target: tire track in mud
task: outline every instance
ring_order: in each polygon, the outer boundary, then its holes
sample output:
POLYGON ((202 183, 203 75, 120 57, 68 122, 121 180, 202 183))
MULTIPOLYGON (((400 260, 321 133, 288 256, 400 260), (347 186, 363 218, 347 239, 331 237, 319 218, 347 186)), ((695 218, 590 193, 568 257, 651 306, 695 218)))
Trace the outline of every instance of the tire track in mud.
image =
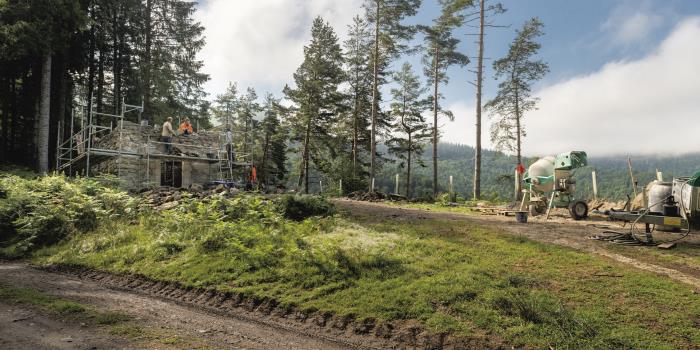
POLYGON ((160 318, 194 336, 217 336, 217 348, 330 350, 337 349, 424 349, 446 350, 469 349, 508 349, 498 337, 465 338, 429 332, 417 321, 378 322, 371 319, 358 320, 352 316, 338 316, 326 313, 305 313, 293 308, 283 307, 273 300, 261 300, 234 293, 224 293, 207 289, 186 287, 176 283, 159 281, 138 275, 121 275, 73 266, 58 266, 32 267, 22 264, 0 262, 0 281, 39 289, 71 298, 83 299, 91 303, 117 304, 122 308, 129 304, 133 304, 127 313, 134 313, 133 306, 145 308, 147 312, 140 311, 144 319, 160 318), (222 332, 228 322, 233 322, 235 327, 222 332))

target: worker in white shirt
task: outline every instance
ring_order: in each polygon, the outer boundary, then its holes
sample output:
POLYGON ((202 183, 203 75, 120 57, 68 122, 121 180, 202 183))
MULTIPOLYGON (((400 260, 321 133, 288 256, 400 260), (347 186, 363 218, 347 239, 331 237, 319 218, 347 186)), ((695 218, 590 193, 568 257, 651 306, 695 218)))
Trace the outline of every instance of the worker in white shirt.
POLYGON ((172 126, 173 117, 168 117, 164 123, 162 129, 161 140, 165 145, 165 150, 167 154, 172 154, 172 138, 175 133, 174 132, 172 126))

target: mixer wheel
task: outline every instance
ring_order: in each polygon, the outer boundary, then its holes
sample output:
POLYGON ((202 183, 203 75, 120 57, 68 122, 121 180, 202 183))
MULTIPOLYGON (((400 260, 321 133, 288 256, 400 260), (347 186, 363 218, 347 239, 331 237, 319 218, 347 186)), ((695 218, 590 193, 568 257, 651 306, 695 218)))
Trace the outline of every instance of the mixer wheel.
POLYGON ((579 200, 579 201, 572 202, 569 206, 569 210, 571 217, 575 220, 581 220, 587 218, 589 209, 587 203, 584 201, 579 200))

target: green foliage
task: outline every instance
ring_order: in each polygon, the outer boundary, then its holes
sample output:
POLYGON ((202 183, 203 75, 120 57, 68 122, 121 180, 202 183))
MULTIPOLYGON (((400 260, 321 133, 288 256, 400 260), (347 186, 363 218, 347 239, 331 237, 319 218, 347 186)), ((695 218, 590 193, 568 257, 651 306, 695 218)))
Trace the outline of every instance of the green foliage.
POLYGON ((427 90, 421 87, 420 79, 412 72, 412 66, 408 63, 404 63, 402 70, 393 76, 399 87, 392 89, 392 95, 391 114, 396 121, 395 125, 394 134, 386 143, 389 149, 389 153, 396 156, 400 162, 399 168, 405 169, 405 190, 406 197, 411 198, 411 168, 416 163, 422 166, 421 156, 427 141, 430 137, 429 127, 423 115, 429 105, 429 101, 421 96, 427 90))
MULTIPOLYGON (((40 201, 69 230, 67 238, 34 252, 36 262, 51 264, 70 264, 123 273, 138 273, 158 280, 178 282, 187 286, 213 288, 259 299, 272 299, 287 307, 295 306, 306 312, 320 312, 385 321, 416 319, 431 330, 469 336, 486 333, 496 334, 517 346, 571 348, 687 348, 700 338, 691 316, 700 312, 700 305, 687 287, 658 276, 587 254, 530 241, 467 224, 433 220, 387 221, 385 216, 371 216, 354 223, 336 217, 300 219, 312 214, 327 215, 332 212, 327 201, 317 197, 284 197, 278 202, 256 195, 214 196, 202 201, 185 197, 177 208, 159 212, 144 212, 135 216, 133 198, 91 180, 67 180, 56 175, 29 181, 12 175, 0 178, 0 187, 8 196, 0 201, 0 214, 5 218, 18 211, 40 223, 39 214, 45 213, 40 201), (79 224, 79 211, 94 210, 99 225, 89 232, 90 225, 79 224), (615 279, 597 277, 613 269, 623 276, 615 279)), ((72 306, 58 306, 59 312, 73 312, 72 306)))
POLYGON ((496 117, 491 128, 491 139, 497 150, 516 151, 519 161, 521 154, 521 138, 526 135, 522 120, 525 112, 535 109, 538 99, 531 96, 531 87, 532 83, 544 77, 549 71, 548 65, 541 60, 535 60, 531 57, 536 55, 541 46, 535 39, 543 35, 542 29, 543 23, 536 17, 527 21, 521 29, 517 31, 517 35, 511 44, 506 56, 493 62, 496 79, 505 78, 499 85, 498 95, 485 104, 484 108, 491 114, 496 117))
POLYGON ((4 198, 0 198, 0 254, 8 258, 22 257, 40 247, 57 243, 71 234, 88 232, 97 228, 102 220, 127 219, 135 213, 135 201, 126 193, 102 185, 94 180, 82 179, 68 179, 62 176, 48 176, 32 180, 26 179, 13 175, 2 175, 0 179, 0 192, 4 192, 4 198))
POLYGON ((260 162, 256 161, 255 163, 260 164, 260 177, 262 182, 266 184, 273 183, 283 180, 287 173, 286 163, 287 157, 286 158, 287 144, 286 146, 287 132, 280 124, 280 115, 283 109, 279 100, 268 94, 265 101, 264 108, 265 116, 261 123, 261 156, 262 160, 260 162))
POLYGON ((304 60, 294 74, 295 87, 286 86, 283 93, 295 104, 291 109, 296 117, 290 119, 291 132, 292 140, 302 143, 302 162, 300 178, 303 178, 304 192, 309 194, 309 175, 311 162, 322 171, 329 173, 330 164, 329 159, 336 159, 339 147, 333 147, 338 138, 336 127, 341 114, 346 108, 344 103, 346 98, 339 86, 346 80, 343 64, 344 59, 338 37, 330 24, 318 16, 314 21, 311 32, 311 41, 304 49, 304 60))
MULTIPOLYGON (((352 176, 342 178, 346 181, 356 179, 365 173, 367 164, 366 154, 370 152, 370 136, 373 72, 371 56, 373 36, 368 22, 360 16, 354 16, 352 24, 348 26, 348 38, 344 43, 345 67, 349 87, 347 92, 351 118, 344 118, 344 122, 347 126, 346 139, 352 146, 352 157, 351 172, 352 176)), ((367 184, 360 188, 367 188, 367 184)))
POLYGON ((334 214, 334 205, 321 196, 315 196, 307 195, 303 196, 299 195, 285 195, 278 201, 278 205, 285 218, 297 221, 301 221, 314 216, 328 216, 334 214))

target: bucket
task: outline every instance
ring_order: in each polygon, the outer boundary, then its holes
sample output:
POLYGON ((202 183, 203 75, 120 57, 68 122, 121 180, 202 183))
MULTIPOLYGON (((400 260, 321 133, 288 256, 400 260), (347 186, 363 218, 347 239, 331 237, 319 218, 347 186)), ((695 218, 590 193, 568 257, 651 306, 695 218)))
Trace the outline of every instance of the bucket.
POLYGON ((528 216, 528 212, 524 211, 517 211, 519 212, 515 212, 515 217, 517 222, 520 223, 527 223, 528 216))

